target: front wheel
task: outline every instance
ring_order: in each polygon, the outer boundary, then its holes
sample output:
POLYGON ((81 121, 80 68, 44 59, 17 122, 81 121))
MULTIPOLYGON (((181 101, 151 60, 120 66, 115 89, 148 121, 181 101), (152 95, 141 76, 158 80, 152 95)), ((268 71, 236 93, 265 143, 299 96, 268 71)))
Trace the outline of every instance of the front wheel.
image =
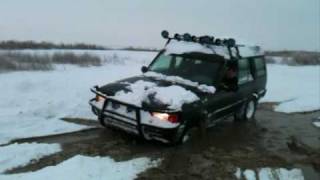
POLYGON ((181 125, 174 136, 170 141, 169 139, 169 144, 172 145, 177 145, 185 143, 190 137, 190 129, 184 125, 181 125))
POLYGON ((253 120, 255 115, 257 105, 257 101, 254 99, 249 99, 247 102, 243 103, 243 104, 235 114, 234 118, 235 118, 236 121, 244 121, 253 120))

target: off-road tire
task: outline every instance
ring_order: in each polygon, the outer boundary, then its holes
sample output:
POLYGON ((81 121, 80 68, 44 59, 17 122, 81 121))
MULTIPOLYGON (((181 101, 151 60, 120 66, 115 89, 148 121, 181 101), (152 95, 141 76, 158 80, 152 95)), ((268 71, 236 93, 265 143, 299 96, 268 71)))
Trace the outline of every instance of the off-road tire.
POLYGON ((242 105, 237 111, 234 115, 234 120, 237 121, 249 121, 254 120, 257 107, 257 100, 255 98, 251 98, 242 104, 242 105))

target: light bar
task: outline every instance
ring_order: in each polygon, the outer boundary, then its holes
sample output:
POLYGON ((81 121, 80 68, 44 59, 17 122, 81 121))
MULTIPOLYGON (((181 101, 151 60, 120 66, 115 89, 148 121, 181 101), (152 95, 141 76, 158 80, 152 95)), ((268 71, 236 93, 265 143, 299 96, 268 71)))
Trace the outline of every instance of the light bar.
POLYGON ((177 33, 172 37, 169 36, 169 32, 165 30, 161 32, 161 36, 166 39, 174 39, 178 41, 194 42, 196 43, 213 45, 220 46, 234 47, 236 46, 236 42, 235 39, 229 38, 231 39, 224 39, 216 38, 212 36, 208 36, 208 35, 198 37, 190 34, 188 33, 186 33, 182 35, 177 33))

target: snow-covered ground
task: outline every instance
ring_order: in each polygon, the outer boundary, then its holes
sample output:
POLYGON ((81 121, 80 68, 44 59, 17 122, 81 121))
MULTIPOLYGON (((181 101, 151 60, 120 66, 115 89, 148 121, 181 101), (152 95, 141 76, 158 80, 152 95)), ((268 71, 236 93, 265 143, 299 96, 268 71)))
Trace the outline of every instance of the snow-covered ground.
MULTIPOLYGON (((65 117, 95 118, 91 112, 88 101, 95 96, 90 92, 90 88, 96 85, 101 85, 123 78, 135 75, 140 73, 140 69, 143 64, 148 64, 154 57, 156 53, 140 52, 114 51, 93 51, 100 56, 106 58, 111 57, 117 61, 109 62, 103 66, 99 67, 91 67, 83 68, 70 65, 59 65, 55 71, 30 71, 6 73, 0 74, 1 87, 0 92, 0 144, 8 143, 13 139, 63 133, 73 131, 77 131, 88 127, 65 122, 58 119, 65 117)), ((36 53, 33 51, 27 50, 26 53, 36 53)), ((48 53, 48 51, 41 51, 38 53, 48 53)))
MULTIPOLYGON (((153 52, 106 51, 105 51, 72 51, 78 53, 93 53, 105 59, 105 65, 98 67, 89 67, 83 68, 70 65, 60 65, 53 71, 35 71, 6 73, 0 74, 0 144, 5 144, 14 139, 64 133, 89 128, 89 127, 61 121, 61 117, 74 117, 95 119, 88 104, 88 100, 94 96, 89 90, 92 86, 106 84, 127 77, 139 74, 141 66, 149 63, 157 53, 153 52)), ((296 112, 320 110, 320 66, 302 66, 268 65, 268 92, 262 102, 280 102, 276 110, 282 112, 296 112)), ((0 175, 0 179, 71 179, 100 179, 104 177, 111 177, 107 179, 133 179, 139 173, 158 164, 145 157, 124 162, 116 162, 108 157, 87 157, 78 155, 55 166, 49 167, 33 172, 10 175, 0 175)), ((51 144, 36 144, 14 144, 0 147, 0 172, 19 166, 25 165, 31 161, 60 151, 59 145, 51 144)), ((282 173, 284 177, 299 177, 300 170, 289 170, 279 169, 274 172, 282 173)), ((266 168, 259 171, 259 176, 267 176, 275 171, 266 168)), ((24 53, 51 53, 56 52, 51 50, 37 51, 25 50, 24 53)), ((249 176, 253 173, 249 170, 242 173, 249 176)), ((314 126, 320 126, 316 122, 314 126)))
POLYGON ((38 160, 41 158, 58 152, 62 150, 59 144, 45 144, 31 143, 27 143, 19 144, 15 143, 10 145, 0 147, 0 173, 3 173, 4 171, 12 169, 17 167, 26 165, 32 161, 38 160))
MULTIPOLYGON (((70 65, 60 65, 53 71, 36 71, 4 73, 0 75, 1 88, 0 93, 0 144, 7 143, 13 139, 63 133, 73 131, 77 131, 88 127, 65 122, 58 119, 64 117, 75 117, 95 119, 88 104, 88 100, 94 96, 88 89, 95 85, 101 85, 141 73, 140 69, 142 65, 148 65, 157 53, 153 52, 111 51, 78 51, 74 50, 73 53, 88 53, 95 54, 106 60, 105 65, 98 67, 91 67, 83 68, 70 65)), ((280 102, 275 111, 286 112, 295 112, 310 111, 320 109, 320 66, 298 66, 274 65, 268 65, 268 75, 267 96, 261 101, 266 102, 280 102)), ((41 50, 37 51, 25 50, 24 53, 34 53, 51 54, 59 50, 41 50)))
POLYGON ((108 157, 90 157, 79 155, 77 155, 55 166, 46 167, 37 171, 17 174, 9 175, 0 175, 0 180, 44 180, 42 179, 49 180, 68 180, 70 179, 85 180, 89 179, 94 180, 100 180, 104 179, 113 180, 124 180, 135 179, 138 174, 148 169, 154 167, 158 165, 159 161, 152 161, 147 158, 139 158, 121 162, 116 162, 112 159, 108 157))
POLYGON ((267 92, 266 96, 262 100, 262 102, 277 102, 281 103, 275 108, 276 111, 289 113, 296 112, 301 112, 319 110, 320 108, 320 66, 298 66, 276 65, 268 65, 268 71, 267 92))

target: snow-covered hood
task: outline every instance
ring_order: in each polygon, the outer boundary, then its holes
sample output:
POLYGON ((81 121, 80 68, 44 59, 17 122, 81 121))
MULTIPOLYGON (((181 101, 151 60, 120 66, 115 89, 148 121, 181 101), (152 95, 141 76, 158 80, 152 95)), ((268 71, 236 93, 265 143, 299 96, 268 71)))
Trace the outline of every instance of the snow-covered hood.
POLYGON ((214 93, 215 88, 211 86, 200 85, 196 83, 187 80, 184 82, 182 78, 173 77, 167 76, 158 76, 155 74, 145 74, 147 75, 138 76, 121 80, 104 86, 99 88, 98 90, 103 93, 114 99, 141 107, 145 108, 161 110, 171 110, 180 111, 184 105, 191 104, 200 100, 202 96, 203 96, 209 93, 214 93), (178 79, 178 82, 173 80, 178 79))

